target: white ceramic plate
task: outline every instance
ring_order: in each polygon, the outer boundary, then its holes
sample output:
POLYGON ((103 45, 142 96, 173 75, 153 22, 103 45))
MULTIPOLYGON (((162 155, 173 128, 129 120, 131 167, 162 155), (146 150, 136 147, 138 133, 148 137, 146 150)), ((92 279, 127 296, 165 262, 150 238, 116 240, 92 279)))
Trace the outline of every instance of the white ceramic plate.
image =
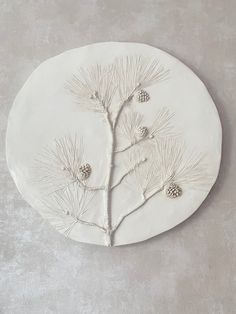
POLYGON ((9 118, 7 134, 7 161, 12 176, 20 192, 26 201, 39 211, 59 231, 71 238, 78 241, 103 245, 121 245, 142 241, 172 228, 190 216, 200 205, 206 197, 217 177, 221 158, 221 126, 216 108, 205 86, 193 72, 177 59, 158 49, 142 44, 109 42, 94 44, 65 52, 42 63, 32 74, 16 97, 9 118))

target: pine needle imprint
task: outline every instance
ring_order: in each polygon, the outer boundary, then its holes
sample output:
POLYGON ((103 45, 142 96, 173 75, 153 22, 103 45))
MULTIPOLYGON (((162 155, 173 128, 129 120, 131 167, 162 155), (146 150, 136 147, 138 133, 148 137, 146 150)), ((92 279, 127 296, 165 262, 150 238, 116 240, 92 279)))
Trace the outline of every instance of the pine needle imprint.
POLYGON ((86 110, 89 110, 102 113, 109 109, 116 91, 117 87, 114 80, 115 74, 115 70, 113 65, 107 66, 95 65, 88 69, 80 68, 70 81, 68 81, 66 85, 66 89, 70 92, 73 97, 75 102, 79 105, 86 110))
POLYGON ((44 149, 35 159, 35 183, 40 184, 47 193, 43 194, 44 214, 55 225, 57 229, 69 236, 74 227, 79 224, 99 230, 104 233, 104 243, 108 246, 112 246, 115 241, 115 232, 130 215, 143 208, 143 206, 150 198, 159 193, 168 201, 181 199, 190 188, 203 189, 211 184, 212 180, 211 176, 207 174, 204 156, 188 153, 185 146, 177 136, 173 126, 174 113, 165 107, 160 107, 151 123, 147 123, 143 115, 135 111, 135 106, 148 106, 153 99, 149 87, 169 79, 169 70, 164 68, 157 59, 147 59, 142 56, 123 56, 115 59, 113 63, 104 66, 96 64, 88 68, 79 68, 65 86, 69 96, 79 108, 101 114, 105 123, 108 139, 108 145, 106 153, 106 169, 103 169, 104 177, 104 183, 98 186, 93 183, 93 179, 98 170, 91 160, 85 158, 83 142, 78 135, 66 136, 56 139, 52 145, 44 149), (114 190, 130 180, 136 184, 130 184, 139 192, 140 198, 135 206, 119 217, 117 221, 112 221, 112 204, 111 199, 114 190), (99 193, 104 197, 104 216, 102 225, 94 221, 89 221, 85 218, 88 211, 92 211, 95 200, 99 193), (114 178, 115 164, 124 156, 124 172, 114 178))
POLYGON ((148 127, 143 125, 144 117, 140 114, 131 110, 126 110, 122 116, 118 124, 117 129, 118 134, 128 142, 128 143, 125 147, 117 149, 117 152, 123 152, 127 150, 137 144, 143 143, 143 141, 150 140, 154 141, 162 139, 164 137, 172 137, 176 136, 176 131, 174 134, 173 126, 171 120, 175 114, 169 112, 171 111, 164 107, 158 111, 152 124, 148 127))
POLYGON ((65 189, 56 192, 43 200, 44 209, 43 216, 52 222, 56 229, 63 232, 68 237, 71 231, 72 231, 76 224, 82 224, 87 226, 96 227, 105 232, 104 228, 95 223, 84 220, 83 216, 91 207, 92 202, 95 200, 96 195, 96 191, 89 191, 85 189, 78 189, 77 184, 72 184, 65 189), (55 217, 57 218, 55 221, 55 217))
POLYGON ((84 163, 84 151, 83 142, 79 138, 77 134, 73 136, 65 136, 55 140, 52 147, 45 148, 42 153, 38 155, 35 159, 34 175, 37 179, 35 180, 47 190, 50 194, 66 188, 70 185, 75 183, 79 186, 88 190, 102 190, 104 186, 90 186, 88 180, 92 172, 92 168, 88 163, 84 163))
MULTIPOLYGON (((117 72, 118 88, 120 98, 124 101, 136 93, 140 94, 139 91, 143 89, 151 86, 156 83, 164 80, 168 78, 169 71, 162 66, 158 60, 154 59, 153 60, 147 59, 141 56, 127 56, 118 58, 115 62, 116 74, 117 72)), ((145 93, 144 97, 145 101, 149 100, 149 95, 145 93)))

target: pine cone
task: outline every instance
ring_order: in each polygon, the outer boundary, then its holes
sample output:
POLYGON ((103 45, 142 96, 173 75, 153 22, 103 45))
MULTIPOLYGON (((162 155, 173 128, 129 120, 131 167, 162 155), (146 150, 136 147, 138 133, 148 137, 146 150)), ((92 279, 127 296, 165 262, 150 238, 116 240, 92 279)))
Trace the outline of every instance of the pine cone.
POLYGON ((170 183, 166 190, 166 193, 167 197, 172 198, 176 198, 182 195, 182 190, 178 185, 174 183, 170 183))
POLYGON ((145 138, 148 134, 149 133, 148 128, 144 126, 141 126, 137 128, 136 133, 137 137, 140 138, 145 138))
POLYGON ((87 163, 85 164, 80 166, 79 171, 80 175, 80 179, 82 180, 86 180, 91 174, 92 170, 91 166, 87 163))
POLYGON ((146 102, 150 100, 150 97, 147 91, 143 90, 139 90, 141 91, 138 91, 137 98, 138 102, 143 103, 141 102, 146 102))

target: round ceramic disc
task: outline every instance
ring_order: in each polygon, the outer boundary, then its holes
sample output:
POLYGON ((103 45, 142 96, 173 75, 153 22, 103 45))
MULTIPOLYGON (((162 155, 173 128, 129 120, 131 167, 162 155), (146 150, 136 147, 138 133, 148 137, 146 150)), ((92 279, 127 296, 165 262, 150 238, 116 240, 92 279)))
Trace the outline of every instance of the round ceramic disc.
POLYGON ((218 175, 221 156, 221 126, 216 108, 205 86, 193 72, 180 61, 163 51, 143 44, 131 43, 108 42, 95 44, 67 51, 42 63, 32 74, 16 97, 9 116, 7 135, 7 159, 10 172, 23 198, 60 232, 72 239, 83 242, 111 246, 122 245, 145 240, 172 228, 186 219, 199 207, 208 194, 218 175))

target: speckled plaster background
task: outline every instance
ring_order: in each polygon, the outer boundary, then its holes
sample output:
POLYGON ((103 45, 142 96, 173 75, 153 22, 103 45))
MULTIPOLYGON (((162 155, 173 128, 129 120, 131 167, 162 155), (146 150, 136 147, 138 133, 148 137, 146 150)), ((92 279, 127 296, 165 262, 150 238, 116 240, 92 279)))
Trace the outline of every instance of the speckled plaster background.
POLYGON ((0 313, 9 314, 108 314, 236 314, 236 152, 236 12, 236 2, 232 0, 127 0, 123 1, 111 0, 34 0, 0 0, 0 129, 1 133, 0 158, 0 214, 1 218, 0 263, 0 313), (77 243, 67 239, 55 231, 32 209, 23 201, 7 171, 5 156, 5 134, 8 113, 15 96, 31 72, 44 60, 65 50, 98 41, 132 41, 143 42, 163 49, 177 56, 195 71, 207 85, 219 111, 223 126, 224 143, 222 164, 219 178, 210 195, 201 207, 191 218, 172 230, 143 243, 111 249, 77 243))

